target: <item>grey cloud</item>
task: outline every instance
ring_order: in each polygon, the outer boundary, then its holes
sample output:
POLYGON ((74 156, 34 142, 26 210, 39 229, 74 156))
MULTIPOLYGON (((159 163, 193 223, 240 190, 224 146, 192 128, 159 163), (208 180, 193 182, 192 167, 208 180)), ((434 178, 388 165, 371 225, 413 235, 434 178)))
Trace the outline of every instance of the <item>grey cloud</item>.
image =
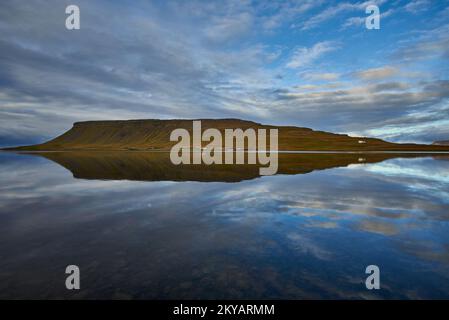
MULTIPOLYGON (((206 44, 215 36, 226 37, 239 36, 242 31, 234 18, 251 19, 250 13, 243 13, 239 16, 222 17, 214 26, 219 29, 205 28, 204 34, 192 33, 192 21, 185 21, 185 25, 173 25, 164 15, 177 15, 176 3, 171 3, 163 10, 155 5, 144 2, 138 3, 145 12, 145 16, 122 10, 133 10, 117 3, 80 1, 82 28, 78 31, 67 31, 64 26, 64 9, 66 3, 54 2, 26 3, 2 2, 1 7, 2 16, 0 44, 0 67, 3 71, 0 77, 1 90, 11 99, 16 98, 16 103, 8 104, 18 113, 27 112, 34 117, 35 123, 45 123, 49 113, 38 111, 45 104, 61 111, 70 108, 66 115, 57 112, 60 120, 55 123, 64 123, 64 127, 69 127, 72 122, 102 115, 106 118, 155 117, 187 117, 224 116, 239 113, 240 109, 229 111, 228 106, 231 100, 236 104, 243 104, 240 99, 248 99, 243 91, 241 97, 222 97, 222 93, 212 90, 216 83, 238 81, 242 82, 246 79, 262 79, 266 77, 254 77, 260 65, 267 57, 264 52, 265 48, 255 46, 238 52, 219 50, 206 44), (20 103, 26 97, 33 97, 34 106, 25 107, 20 103)), ((47 127, 52 135, 59 133, 62 127, 51 122, 47 127)), ((5 126, 0 134, 6 135, 10 114, 2 113, 7 117, 1 120, 5 126)), ((244 90, 255 90, 259 84, 253 80, 244 90)), ((30 136, 38 133, 37 127, 35 132, 29 132, 30 136)))
MULTIPOLYGON (((414 112, 418 115, 424 115, 427 109, 440 103, 444 105, 449 96, 449 83, 445 81, 434 81, 430 82, 412 84, 397 82, 391 82, 328 90, 323 90, 317 85, 318 91, 297 91, 293 90, 285 91, 277 90, 273 95, 278 101, 278 107, 291 119, 316 124, 315 129, 326 123, 334 127, 335 131, 350 132, 357 132, 361 135, 365 134, 378 136, 389 139, 397 140, 400 136, 384 136, 380 130, 371 132, 370 129, 381 128, 395 124, 396 128, 406 124, 410 121, 410 114, 414 112), (332 114, 331 119, 324 114, 332 114)), ((445 114, 440 110, 434 119, 445 119, 445 114)), ((415 118, 417 124, 426 123, 424 119, 415 118)), ((427 142, 432 142, 434 138, 428 138, 427 142)), ((406 136, 410 138, 407 132, 406 136)))

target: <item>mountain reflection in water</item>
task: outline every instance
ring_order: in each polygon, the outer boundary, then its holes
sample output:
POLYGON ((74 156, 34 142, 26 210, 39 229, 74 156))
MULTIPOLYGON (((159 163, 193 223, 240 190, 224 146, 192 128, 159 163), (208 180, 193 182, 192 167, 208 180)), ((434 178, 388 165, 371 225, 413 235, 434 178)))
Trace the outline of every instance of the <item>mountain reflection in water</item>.
POLYGON ((278 175, 259 177, 257 166, 234 165, 211 166, 197 165, 173 166, 165 153, 56 153, 26 154, 0 153, 0 298, 61 298, 172 299, 223 298, 227 299, 254 298, 310 299, 449 298, 449 162, 445 156, 376 154, 280 154, 278 175), (65 290, 65 267, 70 264, 79 265, 81 272, 81 291, 65 290), (364 286, 366 265, 377 264, 381 271, 381 290, 367 290, 364 286))
MULTIPOLYGON (((219 164, 207 165, 203 164, 175 165, 170 161, 170 154, 166 152, 81 152, 51 152, 33 153, 33 155, 42 156, 61 165, 72 172, 75 178, 88 179, 117 180, 160 181, 196 181, 207 182, 211 181, 234 182, 253 179, 259 177, 259 165, 239 164, 219 164)), ((360 153, 278 153, 279 166, 277 174, 302 174, 314 171, 363 163, 374 163, 397 157, 419 157, 419 154, 370 153, 366 154, 360 153)))

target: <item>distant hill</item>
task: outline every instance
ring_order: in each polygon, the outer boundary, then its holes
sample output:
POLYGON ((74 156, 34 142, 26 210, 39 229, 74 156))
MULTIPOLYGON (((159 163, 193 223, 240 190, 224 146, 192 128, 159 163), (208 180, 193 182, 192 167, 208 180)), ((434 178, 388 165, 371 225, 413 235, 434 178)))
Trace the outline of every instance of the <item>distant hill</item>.
MULTIPOLYGON (((178 128, 184 128, 192 133, 192 120, 163 120, 150 119, 146 120, 121 120, 76 122, 72 128, 63 134, 47 142, 37 145, 8 148, 10 150, 43 151, 74 150, 91 150, 106 151, 110 150, 121 151, 134 150, 138 151, 159 150, 169 150, 177 142, 171 142, 169 138, 171 132, 178 128)), ((202 130, 209 128, 218 128, 224 134, 224 129, 231 129, 240 128, 244 130, 248 128, 264 128, 268 129, 273 128, 279 129, 279 150, 284 151, 290 150, 295 151, 449 151, 449 146, 433 145, 403 144, 396 144, 373 138, 352 137, 342 134, 336 134, 304 128, 291 126, 276 126, 264 125, 254 122, 236 119, 197 119, 202 121, 202 130)))
POLYGON ((433 145, 448 145, 449 147, 449 140, 440 140, 442 141, 437 141, 433 142, 433 145))

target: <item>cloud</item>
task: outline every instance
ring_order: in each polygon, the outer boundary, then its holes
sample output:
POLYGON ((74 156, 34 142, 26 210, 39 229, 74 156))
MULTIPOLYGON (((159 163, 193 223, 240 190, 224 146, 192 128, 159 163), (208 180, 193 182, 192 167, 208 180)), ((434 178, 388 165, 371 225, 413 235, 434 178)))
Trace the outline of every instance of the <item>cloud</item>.
POLYGON ((305 74, 303 77, 304 79, 309 80, 338 80, 340 76, 338 73, 313 73, 309 74, 305 74))
POLYGON ((399 46, 392 55, 392 59, 404 63, 415 63, 421 60, 440 59, 449 59, 449 24, 447 24, 434 29, 424 29, 421 34, 414 35, 410 40, 406 41, 399 46))
POLYGON ((405 115, 375 124, 372 129, 363 130, 363 135, 375 135, 384 139, 388 139, 403 142, 415 142, 430 143, 434 141, 447 139, 449 135, 449 120, 444 119, 449 111, 449 104, 443 101, 440 104, 428 111, 414 110, 409 111, 405 115))
POLYGON ((415 14, 421 11, 426 10, 430 4, 430 1, 426 0, 414 0, 405 5, 404 8, 407 11, 415 14))
MULTIPOLYGON (((305 92, 289 91, 277 93, 278 99, 285 100, 292 100, 303 109, 312 109, 322 105, 321 111, 334 109, 335 110, 371 111, 378 112, 382 110, 386 111, 389 109, 393 112, 395 107, 401 107, 402 109, 415 107, 433 103, 449 97, 449 81, 436 81, 428 83, 411 85, 407 83, 395 82, 387 82, 374 84, 336 88, 333 90, 324 90, 312 92, 305 92)), ((314 88, 323 88, 317 86, 314 88)))
POLYGON ((442 138, 449 133, 447 124, 440 122, 447 118, 447 109, 435 110, 430 119, 416 118, 416 123, 409 124, 413 114, 422 115, 433 106, 440 104, 446 105, 449 98, 449 83, 445 81, 433 81, 424 83, 392 82, 371 83, 364 85, 353 85, 349 83, 341 83, 341 87, 333 88, 316 85, 295 87, 287 91, 276 92, 277 108, 290 121, 302 121, 315 129, 328 122, 334 126, 334 131, 349 132, 354 135, 364 135, 380 137, 392 141, 408 141, 433 142, 437 136, 442 138), (420 135, 426 139, 419 139, 420 135), (416 131, 416 136, 411 135, 416 131))
POLYGON ((374 68, 361 71, 355 73, 355 76, 363 80, 379 80, 392 77, 398 75, 399 71, 396 67, 388 66, 383 66, 385 67, 374 68))
POLYGON ((345 23, 342 26, 342 28, 347 28, 353 26, 357 26, 357 27, 362 25, 365 23, 366 17, 351 17, 347 19, 346 19, 345 23))
POLYGON ((324 42, 319 42, 309 48, 305 47, 296 48, 292 55, 289 62, 286 65, 287 68, 291 68, 295 69, 307 66, 326 53, 336 50, 338 47, 337 43, 330 41, 322 41, 324 42))
POLYGON ((297 85, 292 87, 293 90, 279 90, 276 92, 283 94, 287 94, 292 92, 313 91, 322 91, 339 89, 344 88, 345 84, 341 82, 323 82, 325 83, 315 84, 309 84, 297 85))
POLYGON ((252 15, 246 12, 242 12, 236 15, 213 18, 212 25, 205 30, 206 37, 211 41, 216 42, 221 42, 228 41, 234 38, 240 37, 250 30, 250 28, 253 24, 253 19, 252 15))
POLYGON ((202 117, 219 117, 234 116, 246 118, 245 113, 262 114, 260 106, 250 99, 264 86, 268 86, 273 76, 262 68, 264 63, 275 60, 279 54, 277 48, 252 43, 237 49, 229 46, 229 41, 244 37, 253 22, 253 15, 244 2, 224 3, 222 10, 215 5, 175 3, 165 4, 141 2, 136 3, 145 15, 137 14, 127 6, 119 3, 112 4, 100 2, 80 1, 82 24, 80 31, 69 32, 63 26, 64 4, 59 2, 49 2, 37 7, 31 3, 2 3, 0 9, 2 22, 0 26, 0 94, 0 110, 2 114, 0 136, 40 136, 41 140, 60 133, 76 121, 91 119, 202 117), (179 10, 196 14, 186 14, 183 19, 177 17, 179 10), (210 12, 218 12, 210 17, 210 12))
POLYGON ((321 5, 323 1, 321 0, 305 0, 303 1, 295 1, 275 2, 271 2, 270 5, 264 4, 265 7, 274 7, 273 10, 276 13, 264 15, 261 18, 262 29, 271 31, 280 27, 281 26, 290 22, 294 19, 312 9, 321 5))
MULTIPOLYGON (((353 17, 347 18, 345 22, 342 26, 342 30, 343 29, 353 26, 359 27, 365 24, 366 18, 368 16, 363 16, 365 17, 353 17)), ((388 10, 380 13, 380 18, 381 24, 383 20, 382 19, 387 17, 391 15, 395 12, 395 9, 390 9, 388 10)))
POLYGON ((342 3, 341 3, 336 6, 331 6, 326 9, 323 11, 304 22, 301 28, 303 30, 307 30, 313 28, 326 21, 334 17, 340 13, 348 10, 352 10, 354 7, 354 5, 350 3, 346 2, 342 3))
POLYGON ((327 21, 342 13, 358 10, 365 12, 364 11, 368 5, 377 5, 379 6, 386 1, 384 0, 379 0, 375 1, 368 1, 352 3, 350 2, 342 2, 337 5, 332 5, 327 8, 321 12, 313 16, 304 22, 301 27, 302 30, 308 30, 314 28, 327 21))

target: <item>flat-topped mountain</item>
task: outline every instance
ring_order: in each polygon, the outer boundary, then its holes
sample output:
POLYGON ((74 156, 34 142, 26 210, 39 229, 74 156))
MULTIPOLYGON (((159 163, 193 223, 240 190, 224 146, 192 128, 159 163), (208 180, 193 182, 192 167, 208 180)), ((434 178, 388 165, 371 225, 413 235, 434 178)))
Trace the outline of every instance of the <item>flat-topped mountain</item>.
MULTIPOLYGON (((149 119, 147 120, 121 120, 76 122, 71 129, 59 136, 47 142, 37 145, 8 148, 12 150, 41 151, 52 151, 75 150, 122 151, 137 150, 141 151, 158 150, 168 150, 178 142, 170 142, 170 133, 177 128, 184 128, 192 134, 192 120, 165 120, 149 119)), ((196 119, 201 121, 203 131, 209 128, 216 128, 224 134, 224 129, 235 129, 240 128, 244 130, 249 128, 258 129, 279 129, 279 151, 285 151, 449 151, 449 146, 433 145, 403 144, 390 143, 380 139, 359 137, 352 137, 342 134, 336 134, 304 128, 291 126, 273 126, 237 119, 196 119)))

